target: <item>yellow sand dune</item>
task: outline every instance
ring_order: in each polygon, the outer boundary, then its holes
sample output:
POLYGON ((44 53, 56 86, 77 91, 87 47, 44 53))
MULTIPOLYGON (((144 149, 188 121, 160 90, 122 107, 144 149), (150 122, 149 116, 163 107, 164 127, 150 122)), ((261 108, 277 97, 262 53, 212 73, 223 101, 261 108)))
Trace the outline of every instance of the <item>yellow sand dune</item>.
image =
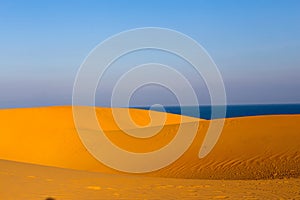
MULTIPOLYGON (((174 163, 160 170, 146 174, 152 176, 187 178, 224 179, 259 179, 266 178, 299 177, 300 173, 300 115, 282 115, 280 116, 263 116, 226 119, 223 131, 215 147, 205 158, 199 159, 198 153, 210 121, 184 117, 183 122, 187 123, 199 120, 200 124, 197 135, 191 147, 174 163)), ((91 155, 82 144, 76 131, 73 120, 72 107, 53 107, 18 109, 0 110, 0 159, 31 163, 35 164, 90 171, 112 173, 121 173, 102 164, 91 155)), ((178 128, 182 116, 167 114, 165 127, 156 135, 148 139, 135 138, 125 134, 120 130, 113 120, 111 108, 97 108, 96 112, 101 121, 100 123, 108 137, 117 145, 127 150, 135 152, 146 152, 160 148, 172 140, 178 128)), ((130 113, 136 123, 142 126, 146 125, 150 122, 149 111, 130 109, 130 113)), ((159 118, 162 113, 152 111, 151 114, 159 118)), ((118 109, 119 114, 126 113, 128 109, 118 109)), ((85 129, 92 129, 87 121, 85 129)), ((153 122, 154 126, 159 126, 160 122, 153 122)))
POLYGON ((124 200, 144 199, 155 200, 159 199, 174 200, 196 200, 219 199, 300 199, 300 179, 294 179, 254 180, 223 180, 181 179, 122 175, 106 174, 95 172, 76 171, 74 170, 20 163, 0 160, 0 200, 44 200, 50 197, 56 200, 107 200, 120 199, 124 200))

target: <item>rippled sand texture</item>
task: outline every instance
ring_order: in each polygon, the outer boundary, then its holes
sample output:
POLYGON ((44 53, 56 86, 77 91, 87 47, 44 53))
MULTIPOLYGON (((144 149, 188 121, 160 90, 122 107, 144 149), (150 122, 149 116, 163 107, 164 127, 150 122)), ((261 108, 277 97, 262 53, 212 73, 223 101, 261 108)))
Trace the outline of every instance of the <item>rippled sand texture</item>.
POLYGON ((93 200, 128 199, 132 200, 149 199, 168 199, 172 200, 177 199, 192 199, 196 200, 205 199, 246 199, 250 200, 257 199, 300 199, 300 179, 250 180, 210 180, 188 179, 178 179, 122 175, 115 175, 91 172, 68 170, 70 169, 62 169, 51 167, 45 167, 34 165, 17 163, 9 161, 0 161, 0 198, 7 200, 17 200, 21 199, 36 200, 43 200, 49 197, 59 200, 93 200))
MULTIPOLYGON (((278 196, 299 198, 300 156, 300 115, 261 116, 226 119, 224 129, 214 149, 204 159, 199 159, 198 154, 208 127, 211 121, 187 117, 183 117, 181 125, 188 126, 196 122, 200 123, 196 137, 192 145, 176 162, 158 171, 137 176, 125 174, 109 168, 98 161, 90 154, 82 144, 75 128, 71 107, 54 107, 0 110, 0 176, 0 199, 39 199, 54 196, 58 199, 173 199, 241 198, 250 199, 268 197, 275 200, 278 196), (17 163, 21 162, 49 166, 47 167, 17 163), (58 169, 53 167, 58 167, 66 169, 58 169)), ((147 139, 134 138, 121 131, 113 120, 111 109, 107 108, 97 108, 96 113, 108 138, 117 145, 127 150, 135 152, 146 152, 158 149, 169 143, 175 136, 181 121, 181 116, 167 113, 165 126, 158 134, 147 139)), ((143 127, 150 122, 149 111, 130 109, 130 113, 136 123, 143 127)), ((162 123, 160 120, 164 114, 152 111, 151 114, 154 120, 151 127, 139 128, 146 134, 162 123)), ((80 128, 89 132, 97 134, 97 132, 88 119, 80 128)), ((129 111, 126 109, 117 109, 118 117, 124 115, 129 111)), ((125 129, 132 129, 131 125, 125 123, 125 129)))

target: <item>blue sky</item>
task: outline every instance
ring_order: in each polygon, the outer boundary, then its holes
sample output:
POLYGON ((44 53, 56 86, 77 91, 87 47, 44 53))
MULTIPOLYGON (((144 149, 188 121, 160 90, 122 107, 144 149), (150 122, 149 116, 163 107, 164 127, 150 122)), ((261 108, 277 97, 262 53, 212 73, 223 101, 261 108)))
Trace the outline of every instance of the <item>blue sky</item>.
MULTIPOLYGON (((110 36, 129 29, 150 26, 169 28, 179 31, 192 37, 206 49, 218 66, 224 79, 229 104, 282 103, 300 103, 300 1, 283 0, 247 1, 220 0, 192 1, 133 1, 127 1, 0 1, 0 107, 24 107, 48 105, 60 105, 71 104, 72 89, 77 70, 90 51, 99 43, 110 36)), ((136 104, 148 104, 155 101, 172 104, 173 100, 162 95, 161 99, 154 99, 149 102, 137 97, 136 104)), ((98 104, 107 104, 100 97, 98 104)))

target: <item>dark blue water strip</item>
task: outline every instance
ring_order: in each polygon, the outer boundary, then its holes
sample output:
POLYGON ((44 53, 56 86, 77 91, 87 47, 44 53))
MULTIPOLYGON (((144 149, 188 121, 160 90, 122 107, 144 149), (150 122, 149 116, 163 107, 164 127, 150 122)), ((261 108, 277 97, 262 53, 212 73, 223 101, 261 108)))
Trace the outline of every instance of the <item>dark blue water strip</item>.
MULTIPOLYGON (((271 115, 284 114, 300 114, 300 104, 274 104, 270 105, 227 105, 226 108, 227 112, 226 113, 226 118, 240 117, 245 116, 271 115)), ((179 114, 206 119, 212 119, 211 114, 212 106, 198 106, 200 110, 200 115, 197 111, 197 106, 185 106, 183 110, 184 112, 181 111, 181 107, 177 106, 165 106, 164 108, 166 112, 170 113, 179 114)), ((155 108, 148 106, 143 107, 135 107, 133 108, 144 109, 148 110, 150 109, 158 111, 164 111, 160 108, 155 108)), ((218 108, 220 111, 221 106, 215 106, 217 112, 213 119, 219 118, 222 116, 221 113, 218 113, 218 108)))

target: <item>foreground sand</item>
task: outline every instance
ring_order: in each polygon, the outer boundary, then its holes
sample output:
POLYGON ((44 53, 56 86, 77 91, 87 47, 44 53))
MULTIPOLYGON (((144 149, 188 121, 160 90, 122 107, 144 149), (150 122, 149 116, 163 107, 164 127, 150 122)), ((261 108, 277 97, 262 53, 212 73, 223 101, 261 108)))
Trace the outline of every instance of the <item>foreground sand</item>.
POLYGON ((207 199, 246 199, 250 200, 257 199, 300 199, 300 179, 249 180, 210 180, 188 179, 178 179, 122 175, 115 175, 91 172, 78 171, 33 165, 0 160, 0 199, 7 200, 44 200, 49 197, 55 198, 57 200, 95 200, 126 199, 130 200, 153 199, 164 199, 168 200, 181 199, 192 199, 196 200, 207 199))
MULTIPOLYGON (((183 117, 184 125, 188 126, 196 122, 200 122, 197 135, 191 147, 174 163, 160 170, 138 176, 125 174, 105 166, 94 158, 81 143, 74 125, 71 107, 54 107, 0 110, 0 199, 42 199, 52 195, 58 199, 185 199, 230 198, 261 199, 265 197, 269 199, 288 198, 299 198, 300 180, 300 115, 261 116, 226 119, 224 129, 214 149, 204 159, 199 159, 198 153, 210 121, 187 117, 183 117), (18 163, 20 162, 42 165, 49 167, 18 163), (58 169, 54 167, 65 168, 58 169)), ((115 144, 127 150, 135 152, 144 152, 156 150, 167 144, 175 135, 181 119, 179 115, 168 114, 165 127, 156 135, 148 139, 138 139, 125 134, 115 125, 110 108, 97 108, 96 112, 107 135, 115 144)), ((150 119, 148 111, 131 109, 130 112, 135 122, 141 125, 147 125, 150 119)), ((87 130, 92 133, 96 131, 87 122, 82 129, 87 130)), ((160 121, 156 121, 152 127, 141 128, 146 132, 159 125, 160 121)), ((160 118, 161 113, 152 112, 156 119, 160 118)), ((128 109, 119 109, 119 114, 125 113, 128 109)))

